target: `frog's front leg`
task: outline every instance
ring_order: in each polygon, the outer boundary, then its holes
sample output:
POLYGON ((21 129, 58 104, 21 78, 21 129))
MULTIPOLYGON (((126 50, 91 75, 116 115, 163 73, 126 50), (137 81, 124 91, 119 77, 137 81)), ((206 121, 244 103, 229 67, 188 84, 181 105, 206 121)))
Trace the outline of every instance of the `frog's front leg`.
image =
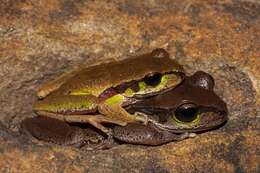
POLYGON ((64 122, 56 119, 45 117, 37 117, 35 118, 30 118, 26 119, 21 123, 21 127, 22 131, 28 133, 37 139, 61 145, 70 146, 82 147, 83 146, 88 149, 99 149, 112 147, 111 142, 112 141, 107 141, 107 139, 99 133, 91 129, 83 129, 75 126, 71 126, 64 122))
POLYGON ((114 119, 122 121, 127 123, 134 122, 141 122, 145 124, 147 124, 148 120, 148 117, 144 114, 139 113, 133 114, 128 113, 122 106, 125 101, 126 98, 123 96, 119 94, 111 97, 99 103, 98 108, 98 109, 100 113, 105 115, 111 119, 114 119))
POLYGON ((162 131, 157 129, 153 126, 149 124, 146 126, 139 123, 129 123, 129 124, 123 127, 122 126, 118 126, 114 127, 113 131, 113 135, 115 139, 128 143, 136 144, 151 145, 159 145, 173 141, 179 141, 190 137, 194 137, 194 133, 186 133, 180 134, 172 133, 166 130, 162 131))

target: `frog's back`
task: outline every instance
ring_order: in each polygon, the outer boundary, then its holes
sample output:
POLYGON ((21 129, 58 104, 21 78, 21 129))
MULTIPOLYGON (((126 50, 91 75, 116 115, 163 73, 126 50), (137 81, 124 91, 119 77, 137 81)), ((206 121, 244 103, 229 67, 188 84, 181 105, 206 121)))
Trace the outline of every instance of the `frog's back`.
POLYGON ((94 95, 99 95, 103 91, 109 87, 116 86, 124 82, 141 79, 148 74, 157 72, 162 73, 173 71, 183 71, 183 68, 175 61, 169 58, 168 54, 165 50, 161 49, 155 49, 153 52, 139 56, 131 58, 126 59, 122 61, 108 63, 106 64, 102 64, 95 66, 89 68, 83 69, 78 73, 61 86, 62 90, 78 91, 82 90, 87 91, 94 95))

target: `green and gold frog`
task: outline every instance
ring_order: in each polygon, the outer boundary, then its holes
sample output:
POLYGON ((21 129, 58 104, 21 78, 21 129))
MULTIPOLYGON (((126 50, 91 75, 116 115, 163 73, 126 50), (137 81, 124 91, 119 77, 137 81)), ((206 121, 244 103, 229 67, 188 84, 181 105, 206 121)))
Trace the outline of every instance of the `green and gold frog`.
POLYGON ((129 58, 122 61, 98 65, 77 71, 61 77, 42 86, 37 94, 39 99, 33 106, 34 111, 40 116, 38 117, 27 119, 22 122, 22 127, 36 138, 55 143, 67 145, 97 144, 102 143, 107 140, 101 132, 107 135, 110 141, 114 139, 130 143, 153 145, 157 145, 174 140, 180 140, 190 136, 195 132, 207 130, 215 127, 226 121, 227 113, 226 104, 213 92, 214 80, 210 75, 204 72, 198 72, 190 77, 186 76, 182 66, 168 56, 170 55, 163 49, 158 48, 147 54, 129 58), (74 125, 79 123, 82 124, 90 124, 93 128, 87 130, 74 125), (112 127, 107 127, 108 123, 112 127))

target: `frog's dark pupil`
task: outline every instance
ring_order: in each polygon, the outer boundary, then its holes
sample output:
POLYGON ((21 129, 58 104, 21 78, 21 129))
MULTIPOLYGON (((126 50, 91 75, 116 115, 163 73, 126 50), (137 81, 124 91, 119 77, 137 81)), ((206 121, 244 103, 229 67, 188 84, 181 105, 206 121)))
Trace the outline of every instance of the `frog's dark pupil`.
POLYGON ((183 105, 176 109, 175 113, 175 117, 180 121, 185 123, 186 122, 191 122, 197 118, 198 114, 198 108, 194 105, 190 105, 191 104, 187 105, 183 105))
POLYGON ((155 74, 147 76, 144 78, 144 81, 147 85, 154 86, 158 85, 161 81, 161 79, 162 75, 159 73, 155 73, 155 74))

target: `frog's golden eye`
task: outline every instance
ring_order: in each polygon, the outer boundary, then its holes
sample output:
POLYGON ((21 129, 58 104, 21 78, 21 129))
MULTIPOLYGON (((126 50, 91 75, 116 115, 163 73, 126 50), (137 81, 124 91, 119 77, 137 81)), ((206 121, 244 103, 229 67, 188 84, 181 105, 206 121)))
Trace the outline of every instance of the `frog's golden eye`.
POLYGON ((156 74, 148 75, 144 78, 145 85, 146 84, 150 86, 158 86, 156 85, 160 84, 162 78, 162 74, 158 73, 154 73, 156 74))
POLYGON ((185 103, 187 104, 183 104, 176 109, 175 112, 175 119, 179 122, 184 123, 188 123, 193 122, 198 119, 198 115, 199 111, 198 107, 194 104, 190 103, 185 103))

